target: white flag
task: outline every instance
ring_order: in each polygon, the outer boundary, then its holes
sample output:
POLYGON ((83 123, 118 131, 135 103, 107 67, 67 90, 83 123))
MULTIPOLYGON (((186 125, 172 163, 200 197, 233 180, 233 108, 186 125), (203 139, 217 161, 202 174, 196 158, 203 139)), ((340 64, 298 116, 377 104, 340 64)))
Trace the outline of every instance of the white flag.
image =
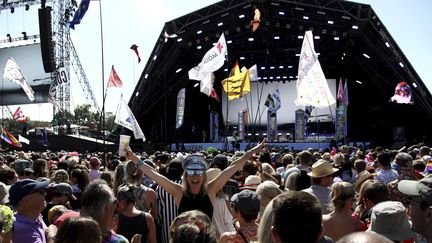
POLYGON ((30 100, 33 101, 34 99, 34 92, 29 84, 25 78, 23 73, 15 61, 12 57, 9 57, 9 58, 4 69, 4 71, 3 78, 8 80, 16 84, 19 84, 22 88, 30 100))
POLYGON ((211 92, 213 88, 213 85, 215 77, 213 73, 213 72, 209 73, 200 81, 200 91, 205 94, 209 96, 210 96, 211 92))
POLYGON ((323 72, 316 53, 314 49, 313 38, 312 31, 306 31, 304 37, 301 51, 298 71, 297 90, 297 98, 295 102, 297 106, 306 106, 310 105, 321 108, 328 107, 336 102, 329 89, 327 81, 323 72))
POLYGON ((257 81, 258 79, 258 75, 257 66, 256 64, 254 65, 253 66, 249 68, 250 81, 257 81))
POLYGON ((120 103, 117 109, 115 120, 114 122, 117 124, 122 126, 132 131, 133 131, 135 139, 142 139, 144 142, 146 139, 135 117, 126 102, 121 97, 120 103))
POLYGON ((225 61, 225 57, 227 54, 227 46, 225 38, 223 33, 222 33, 216 45, 211 48, 204 56, 201 62, 195 67, 189 70, 188 75, 190 80, 197 80, 201 81, 201 86, 200 90, 209 96, 213 87, 212 77, 214 78, 213 72, 221 68, 225 61))
POLYGON ((24 143, 28 145, 30 144, 30 140, 20 135, 18 135, 18 138, 19 142, 24 143))

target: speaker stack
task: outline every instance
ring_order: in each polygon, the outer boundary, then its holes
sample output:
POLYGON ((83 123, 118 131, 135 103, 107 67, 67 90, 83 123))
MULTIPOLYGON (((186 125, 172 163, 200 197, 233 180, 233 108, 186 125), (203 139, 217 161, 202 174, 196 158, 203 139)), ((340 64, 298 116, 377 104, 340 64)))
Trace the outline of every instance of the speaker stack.
POLYGON ((50 73, 55 71, 54 45, 52 38, 52 30, 51 11, 51 7, 47 6, 48 7, 38 9, 39 23, 40 36, 41 50, 43 65, 45 73, 50 73))

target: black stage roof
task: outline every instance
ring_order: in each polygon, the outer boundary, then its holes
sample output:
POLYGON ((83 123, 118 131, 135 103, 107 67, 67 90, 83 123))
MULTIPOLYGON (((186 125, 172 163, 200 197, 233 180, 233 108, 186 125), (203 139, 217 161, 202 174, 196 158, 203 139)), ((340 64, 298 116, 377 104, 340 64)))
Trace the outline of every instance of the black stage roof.
POLYGON ((220 97, 222 91, 218 80, 224 79, 237 59, 241 66, 251 67, 254 63, 266 70, 259 69, 259 77, 280 77, 279 82, 295 82, 301 46, 303 40, 299 38, 308 30, 312 30, 315 37, 315 48, 327 79, 343 79, 348 81, 350 103, 348 109, 348 136, 351 141, 374 141, 392 143, 396 130, 401 131, 407 142, 417 141, 432 134, 429 125, 432 119, 432 97, 429 91, 370 5, 340 0, 258 0, 252 1, 224 0, 168 22, 164 26, 131 98, 129 104, 144 131, 149 142, 174 142, 181 139, 191 142, 202 139, 189 137, 188 132, 192 127, 209 133, 209 109, 221 112, 220 103, 199 92, 199 88, 192 88, 198 81, 188 80, 188 70, 197 65, 223 32, 228 43, 228 61, 225 67, 215 72, 216 79, 215 86, 220 97), (415 105, 401 105, 388 102, 396 86, 401 81, 407 82, 412 88, 415 105), (176 100, 178 90, 187 87, 185 121, 182 130, 176 131, 175 126, 176 100), (261 11, 261 23, 258 31, 252 32, 251 25, 255 8, 261 11), (164 32, 179 35, 165 42, 164 32))

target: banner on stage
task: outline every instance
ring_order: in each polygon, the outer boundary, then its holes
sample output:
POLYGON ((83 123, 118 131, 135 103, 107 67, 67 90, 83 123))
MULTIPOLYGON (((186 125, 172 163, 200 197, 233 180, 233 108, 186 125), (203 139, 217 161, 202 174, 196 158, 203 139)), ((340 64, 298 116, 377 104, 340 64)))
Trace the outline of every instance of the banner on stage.
POLYGON ((341 106, 337 107, 336 120, 336 140, 339 141, 346 143, 345 142, 345 138, 347 134, 347 106, 345 105, 339 105, 341 106))
POLYGON ((276 142, 277 140, 277 133, 278 135, 277 126, 277 113, 268 111, 267 114, 267 141, 272 142, 276 142))
POLYGON ((59 103, 58 103, 56 95, 57 91, 57 88, 61 86, 70 82, 69 80, 69 76, 68 69, 64 67, 61 67, 56 70, 53 81, 52 81, 49 89, 48 98, 48 102, 58 107, 59 107, 59 103))
POLYGON ((186 92, 185 88, 182 88, 179 92, 177 98, 177 103, 176 122, 176 129, 180 128, 182 126, 184 119, 185 100, 185 92, 186 92))
POLYGON ((305 139, 305 118, 304 120, 305 113, 302 109, 298 109, 295 113, 295 135, 294 133, 295 142, 303 142, 305 139))

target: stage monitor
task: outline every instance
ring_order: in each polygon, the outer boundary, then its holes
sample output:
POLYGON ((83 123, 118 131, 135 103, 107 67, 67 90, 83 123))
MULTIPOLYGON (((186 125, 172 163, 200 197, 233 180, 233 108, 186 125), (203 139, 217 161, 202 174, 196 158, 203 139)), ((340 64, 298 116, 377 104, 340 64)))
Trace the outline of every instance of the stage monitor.
MULTIPOLYGON (((296 81, 286 82, 278 82, 251 82, 251 92, 241 99, 235 99, 228 102, 228 119, 231 124, 238 124, 238 113, 246 109, 249 111, 249 124, 267 125, 267 108, 264 104, 269 93, 272 93, 277 87, 279 89, 281 100, 281 107, 277 112, 277 124, 290 124, 295 122, 295 111, 298 109, 305 109, 305 107, 298 107, 294 102, 297 96, 296 81)), ((317 121, 324 122, 328 122, 334 120, 336 116, 336 103, 326 108, 315 108, 310 116, 309 121, 313 122, 317 121)), ((336 79, 327 79, 330 90, 334 98, 336 99, 336 79)), ((224 120, 226 116, 227 108, 226 104, 227 100, 226 94, 223 91, 222 100, 222 108, 224 120)))
POLYGON ((51 74, 44 71, 41 54, 40 44, 38 40, 29 40, 28 43, 17 46, 3 47, 6 45, 0 45, 0 69, 2 83, 0 86, 0 105, 13 105, 39 103, 46 103, 50 84, 51 82, 51 74), (21 87, 21 86, 3 78, 4 69, 9 57, 12 57, 20 68, 29 84, 35 93, 35 100, 32 102, 27 96, 21 87))

